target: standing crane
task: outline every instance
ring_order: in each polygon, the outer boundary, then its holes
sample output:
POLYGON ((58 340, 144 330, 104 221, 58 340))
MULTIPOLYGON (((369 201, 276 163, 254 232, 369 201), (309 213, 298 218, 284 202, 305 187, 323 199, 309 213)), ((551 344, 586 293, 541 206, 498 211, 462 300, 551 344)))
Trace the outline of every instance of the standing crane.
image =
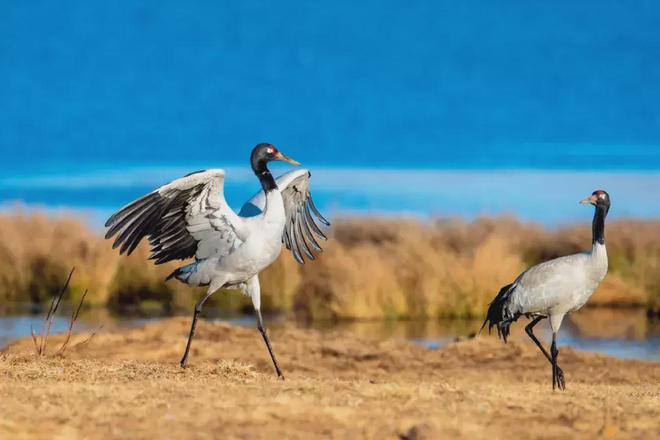
POLYGON ((312 200, 310 190, 310 172, 303 169, 287 172, 275 180, 267 166, 270 161, 283 161, 296 165, 300 164, 282 153, 271 144, 262 143, 255 146, 251 154, 251 166, 263 189, 245 204, 237 215, 224 199, 223 189, 225 173, 221 168, 194 172, 160 187, 122 208, 111 216, 105 224, 107 228, 106 239, 115 238, 113 248, 120 247, 120 254, 131 254, 143 238, 147 237, 152 251, 151 258, 157 264, 194 257, 194 261, 175 270, 169 275, 168 280, 174 278, 191 286, 208 286, 205 295, 196 303, 188 340, 180 364, 182 368, 186 366, 197 322, 204 303, 213 293, 222 288, 237 288, 251 298, 257 319, 257 327, 265 342, 278 377, 284 379, 263 323, 260 307, 260 287, 258 275, 280 255, 282 241, 299 263, 303 264, 305 259, 315 259, 314 253, 323 251, 316 239, 327 239, 314 218, 329 227, 329 222, 319 213, 312 200))
POLYGON ((563 371, 557 364, 558 352, 556 340, 562 321, 566 314, 578 310, 586 303, 605 276, 608 269, 608 260, 604 234, 605 220, 610 207, 610 198, 607 192, 598 189, 580 203, 596 206, 592 224, 592 247, 591 251, 561 257, 535 265, 520 274, 512 284, 502 287, 490 305, 482 329, 488 324, 490 329, 495 325, 500 336, 506 341, 510 331, 510 325, 523 315, 533 320, 524 328, 526 332, 552 365, 552 373, 553 389, 565 390, 565 380, 563 371), (549 319, 552 332, 552 342, 549 354, 533 333, 533 327, 545 318, 549 319))

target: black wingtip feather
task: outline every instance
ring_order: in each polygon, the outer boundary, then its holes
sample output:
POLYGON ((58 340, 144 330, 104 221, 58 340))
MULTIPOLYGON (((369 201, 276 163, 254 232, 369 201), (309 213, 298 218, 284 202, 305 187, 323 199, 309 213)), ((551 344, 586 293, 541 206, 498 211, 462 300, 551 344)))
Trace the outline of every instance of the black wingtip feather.
POLYGON ((314 213, 320 221, 324 224, 329 227, 330 226, 330 222, 323 217, 323 216, 316 207, 313 201, 311 194, 310 195, 308 201, 309 205, 314 213))
POLYGON ((320 238, 325 241, 327 238, 323 232, 315 222, 311 215, 309 211, 309 204, 307 204, 303 209, 306 221, 306 222, 311 228, 314 233, 320 238))
POLYGON ((315 258, 306 241, 305 236, 302 229, 302 218, 300 212, 296 213, 294 222, 300 246, 305 254, 310 260, 314 260, 315 258))
POLYGON ((293 229, 293 221, 290 221, 287 226, 289 230, 288 232, 290 237, 292 246, 291 245, 291 250, 294 257, 299 264, 304 264, 304 259, 302 258, 300 249, 296 239, 295 233, 293 229))
POLYGON ((316 240, 313 233, 311 231, 309 223, 305 214, 306 211, 304 207, 301 207, 299 211, 299 215, 302 226, 302 230, 304 234, 306 239, 314 250, 320 254, 323 250, 319 244, 316 240))
POLYGON ((196 249, 196 242, 186 231, 184 221, 186 203, 193 197, 197 196, 201 190, 199 186, 184 190, 154 191, 129 204, 111 216, 106 222, 106 226, 110 228, 105 235, 108 239, 117 235, 112 245, 113 249, 119 248, 120 255, 132 253, 146 236, 152 249, 150 259, 155 260, 155 264, 162 264, 169 261, 179 259, 185 259, 195 255, 196 249))
POLYGON ((121 217, 120 223, 124 221, 132 213, 140 207, 147 204, 152 202, 158 196, 158 192, 153 192, 141 197, 122 208, 118 211, 111 215, 105 223, 105 227, 110 227, 114 225, 121 217))
MULTIPOLYGON (((166 277, 165 281, 168 281, 172 279, 177 277, 181 272, 182 274, 181 268, 177 268, 166 277)), ((156 264, 158 264, 157 262, 156 264)))

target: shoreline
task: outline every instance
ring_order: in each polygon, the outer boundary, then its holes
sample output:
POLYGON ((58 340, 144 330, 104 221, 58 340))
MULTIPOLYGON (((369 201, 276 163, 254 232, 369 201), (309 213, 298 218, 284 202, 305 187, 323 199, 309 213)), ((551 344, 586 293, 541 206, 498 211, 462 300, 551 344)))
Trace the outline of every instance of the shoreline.
MULTIPOLYGON (((646 317, 642 309, 630 309, 591 307, 570 315, 559 339, 560 343, 578 350, 609 355, 623 359, 660 360, 660 320, 646 317), (609 322, 617 325, 600 325, 609 322)), ((443 347, 453 341, 470 339, 479 333, 483 320, 474 318, 368 319, 343 319, 323 321, 310 321, 287 314, 264 315, 265 322, 269 329, 278 329, 292 326, 302 331, 317 331, 323 333, 339 331, 348 335, 363 336, 380 340, 399 340, 432 349, 443 347)), ((173 315, 155 314, 117 314, 106 309, 87 309, 76 322, 76 331, 85 331, 102 326, 106 330, 138 327, 146 324, 173 319, 189 320, 191 313, 178 313, 173 315)), ((4 329, 5 335, 0 336, 0 350, 21 338, 29 336, 29 328, 41 329, 44 313, 28 314, 19 314, 0 315, 0 328, 4 329)), ((252 328, 255 324, 254 313, 228 313, 218 309, 206 309, 201 317, 204 321, 252 328)), ((63 310, 54 321, 53 332, 64 330, 68 325, 71 311, 63 310)), ((527 336, 523 333, 524 319, 512 329, 511 341, 527 342, 527 336)), ((543 341, 550 341, 549 326, 541 324, 536 332, 543 341)))

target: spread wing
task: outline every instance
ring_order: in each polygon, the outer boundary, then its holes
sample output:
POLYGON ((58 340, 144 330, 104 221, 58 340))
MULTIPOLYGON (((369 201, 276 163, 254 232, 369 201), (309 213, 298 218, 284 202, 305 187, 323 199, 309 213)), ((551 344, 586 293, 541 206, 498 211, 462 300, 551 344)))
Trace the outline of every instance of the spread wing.
POLYGON ((227 255, 244 241, 247 232, 245 222, 228 205, 223 195, 224 173, 220 168, 192 173, 163 186, 127 205, 112 215, 104 225, 108 228, 105 238, 109 239, 116 236, 112 248, 120 247, 120 254, 130 254, 144 237, 148 237, 152 252, 151 258, 158 264, 177 259, 186 259, 192 257, 199 259, 227 255))
MULTIPOLYGON (((303 168, 287 172, 276 179, 276 183, 282 195, 285 210, 286 220, 282 241, 299 263, 304 264, 304 256, 314 261, 316 253, 323 252, 318 240, 328 240, 317 222, 321 223, 326 226, 330 226, 329 222, 325 219, 315 206, 310 191, 310 181, 311 173, 303 168)), ((261 213, 265 205, 265 197, 262 190, 245 204, 239 214, 243 216, 253 216, 261 213)))

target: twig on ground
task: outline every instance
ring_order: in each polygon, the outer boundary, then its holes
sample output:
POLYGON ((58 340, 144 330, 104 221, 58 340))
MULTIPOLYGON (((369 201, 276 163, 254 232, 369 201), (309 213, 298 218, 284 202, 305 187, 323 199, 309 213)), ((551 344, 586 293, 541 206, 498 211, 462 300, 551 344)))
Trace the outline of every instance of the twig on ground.
POLYGON ((31 334, 35 350, 36 354, 39 355, 40 353, 40 347, 33 327, 31 324, 31 334))
POLYGON ((95 329, 88 338, 78 343, 73 346, 74 348, 77 347, 82 346, 90 342, 94 337, 97 333, 99 331, 105 326, 101 325, 95 329))
POLYGON ((70 341, 75 323, 76 323, 84 301, 88 291, 86 288, 82 296, 79 304, 76 310, 72 314, 70 321, 69 327, 67 332, 65 340, 60 348, 58 352, 60 355, 64 353, 70 341))
POLYGON ((66 281, 58 295, 53 298, 48 312, 45 318, 43 327, 45 330, 45 332, 42 331, 41 344, 39 349, 38 354, 45 357, 48 339, 51 329, 54 316, 61 302, 61 300, 64 294, 68 289, 72 276, 75 270, 75 267, 73 267, 70 272, 66 281))
MULTIPOLYGON (((69 289, 70 282, 75 271, 75 267, 73 267, 70 272, 66 281, 57 295, 52 298, 48 311, 43 321, 41 333, 38 336, 31 326, 31 334, 37 356, 40 357, 46 356, 46 349, 52 326, 53 321, 64 295, 69 289)), ((72 312, 67 332, 64 341, 56 354, 63 355, 70 343, 75 325, 78 319, 88 292, 86 288, 76 309, 72 312)), ((72 346, 77 347, 89 343, 100 329, 104 328, 102 324, 86 339, 72 346)))
POLYGON ((43 351, 44 339, 44 335, 46 334, 46 330, 50 316, 54 306, 56 298, 54 296, 51 300, 48 312, 44 318, 41 331, 39 335, 39 344, 37 348, 37 355, 41 355, 43 351))

